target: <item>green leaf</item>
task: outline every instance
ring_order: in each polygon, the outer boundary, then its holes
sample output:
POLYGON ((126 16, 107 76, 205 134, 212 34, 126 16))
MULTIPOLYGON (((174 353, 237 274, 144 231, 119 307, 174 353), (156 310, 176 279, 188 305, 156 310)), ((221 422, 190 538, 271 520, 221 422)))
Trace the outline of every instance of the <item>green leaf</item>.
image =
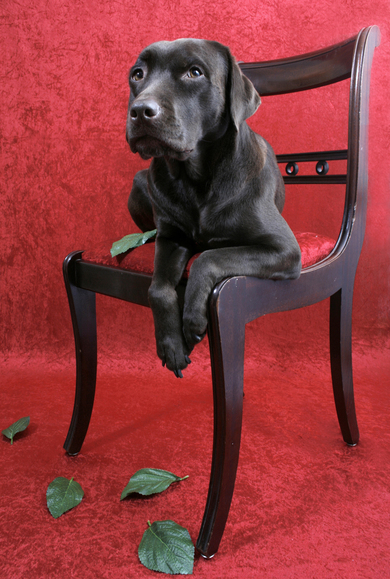
POLYGON ((129 250, 145 244, 148 240, 153 238, 157 234, 157 229, 146 232, 140 233, 130 234, 115 242, 114 242, 110 251, 112 257, 114 257, 129 250))
POLYGON ((136 493, 146 496, 162 492, 168 488, 173 482, 178 482, 186 479, 188 476, 181 478, 170 472, 158 469, 150 469, 142 469, 138 471, 133 475, 123 491, 121 495, 121 501, 129 495, 129 494, 136 493))
POLYGON ((25 417, 20 419, 4 430, 1 433, 10 439, 12 445, 13 443, 13 439, 16 434, 21 432, 25 430, 28 426, 30 421, 30 417, 25 417))
POLYGON ((46 495, 48 508, 53 517, 57 518, 80 503, 84 495, 84 492, 79 483, 78 483, 72 479, 70 480, 63 477, 58 477, 49 484, 46 495))
POLYGON ((180 574, 187 575, 192 574, 193 570, 194 556, 195 549, 190 536, 187 530, 169 519, 165 521, 156 521, 151 525, 148 520, 148 529, 145 531, 138 549, 139 559, 144 566, 151 570, 169 574, 180 574))

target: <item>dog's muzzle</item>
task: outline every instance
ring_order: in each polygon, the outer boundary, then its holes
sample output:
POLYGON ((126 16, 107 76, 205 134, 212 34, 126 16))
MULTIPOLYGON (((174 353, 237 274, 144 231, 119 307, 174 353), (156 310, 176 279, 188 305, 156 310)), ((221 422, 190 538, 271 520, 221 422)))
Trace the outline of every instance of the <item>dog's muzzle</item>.
POLYGON ((191 154, 193 150, 182 150, 175 147, 168 143, 146 134, 146 135, 127 138, 132 152, 137 153, 145 160, 152 158, 166 157, 182 161, 186 160, 191 154))
POLYGON ((143 99, 136 99, 129 109, 126 136, 128 142, 133 153, 138 153, 144 159, 163 157, 168 157, 180 160, 186 160, 192 152, 192 149, 186 149, 174 133, 174 132, 164 129, 163 114, 162 110, 159 104, 151 98, 143 99))

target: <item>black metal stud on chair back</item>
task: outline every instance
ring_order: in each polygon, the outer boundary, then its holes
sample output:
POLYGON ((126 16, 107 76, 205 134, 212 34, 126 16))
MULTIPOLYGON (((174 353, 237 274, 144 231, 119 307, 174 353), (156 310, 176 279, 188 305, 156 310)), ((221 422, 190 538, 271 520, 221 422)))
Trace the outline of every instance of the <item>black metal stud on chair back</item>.
MULTIPOLYGON (((364 236, 367 200, 367 170, 368 114, 370 75, 373 53, 380 40, 379 28, 373 26, 361 30, 357 36, 339 44, 316 52, 282 60, 240 64, 242 70, 249 78, 262 96, 304 91, 334 83, 350 78, 350 93, 348 127, 348 150, 342 150, 278 156, 278 162, 286 165, 285 182, 290 183, 320 182, 326 185, 345 183, 346 188, 344 212, 339 237, 332 250, 313 264, 305 266, 298 280, 274 281, 242 276, 229 278, 216 285, 210 298, 208 309, 209 323, 208 327, 214 394, 214 440, 211 476, 206 508, 197 544, 198 550, 207 558, 216 553, 223 534, 231 503, 238 464, 242 417, 245 324, 265 314, 296 309, 330 298, 330 347, 332 380, 337 414, 344 441, 354 446, 359 438, 353 394, 351 343, 352 303, 354 280, 364 236), (347 171, 345 175, 327 175, 328 161, 347 158, 347 171), (298 163, 315 161, 317 176, 300 176, 297 172, 298 163)), ((148 307, 147 292, 151 282, 150 266, 143 271, 139 264, 125 268, 97 259, 88 259, 79 251, 71 254, 64 260, 64 275, 72 318, 76 347, 76 395, 72 420, 64 446, 69 454, 77 454, 81 449, 89 424, 94 400, 97 360, 95 294, 100 293, 148 307)), ((180 290, 185 287, 185 279, 180 290)))

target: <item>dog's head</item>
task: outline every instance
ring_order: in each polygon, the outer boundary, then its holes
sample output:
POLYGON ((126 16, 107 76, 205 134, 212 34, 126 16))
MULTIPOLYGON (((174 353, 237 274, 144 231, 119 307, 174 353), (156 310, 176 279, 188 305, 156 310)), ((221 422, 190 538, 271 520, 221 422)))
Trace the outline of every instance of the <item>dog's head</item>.
POLYGON ((260 103, 260 97, 249 80, 244 76, 228 48, 216 42, 192 39, 182 39, 171 42, 157 42, 144 49, 130 71, 130 87, 131 91, 128 110, 126 136, 132 151, 144 158, 167 156, 179 160, 184 160, 190 157, 202 141, 210 142, 223 135, 231 124, 238 132, 241 123, 256 111, 260 103))

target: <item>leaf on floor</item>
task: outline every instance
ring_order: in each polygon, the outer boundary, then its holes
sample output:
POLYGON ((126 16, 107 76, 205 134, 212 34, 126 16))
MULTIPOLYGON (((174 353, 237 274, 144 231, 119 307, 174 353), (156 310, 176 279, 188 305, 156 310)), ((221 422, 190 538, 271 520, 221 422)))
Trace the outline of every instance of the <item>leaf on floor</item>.
POLYGON ((73 478, 70 480, 63 477, 58 477, 49 484, 46 495, 48 509, 54 518, 58 518, 67 511, 79 505, 84 495, 84 492, 81 486, 73 478))
POLYGON ((188 476, 181 478, 168 471, 157 469, 146 468, 138 471, 133 475, 123 491, 121 495, 121 500, 133 493, 140 494, 144 496, 160 493, 167 489, 172 483, 182 481, 188 478, 188 476))
POLYGON ((151 570, 169 574, 179 574, 188 575, 193 573, 193 567, 195 550, 190 536, 188 530, 171 520, 157 521, 152 524, 148 521, 148 529, 145 531, 138 550, 139 559, 144 566, 151 570))
POLYGON ((4 430, 2 432, 3 435, 10 439, 11 445, 13 444, 13 440, 15 435, 18 433, 23 432, 28 426, 30 422, 30 417, 25 417, 20 419, 4 430))

